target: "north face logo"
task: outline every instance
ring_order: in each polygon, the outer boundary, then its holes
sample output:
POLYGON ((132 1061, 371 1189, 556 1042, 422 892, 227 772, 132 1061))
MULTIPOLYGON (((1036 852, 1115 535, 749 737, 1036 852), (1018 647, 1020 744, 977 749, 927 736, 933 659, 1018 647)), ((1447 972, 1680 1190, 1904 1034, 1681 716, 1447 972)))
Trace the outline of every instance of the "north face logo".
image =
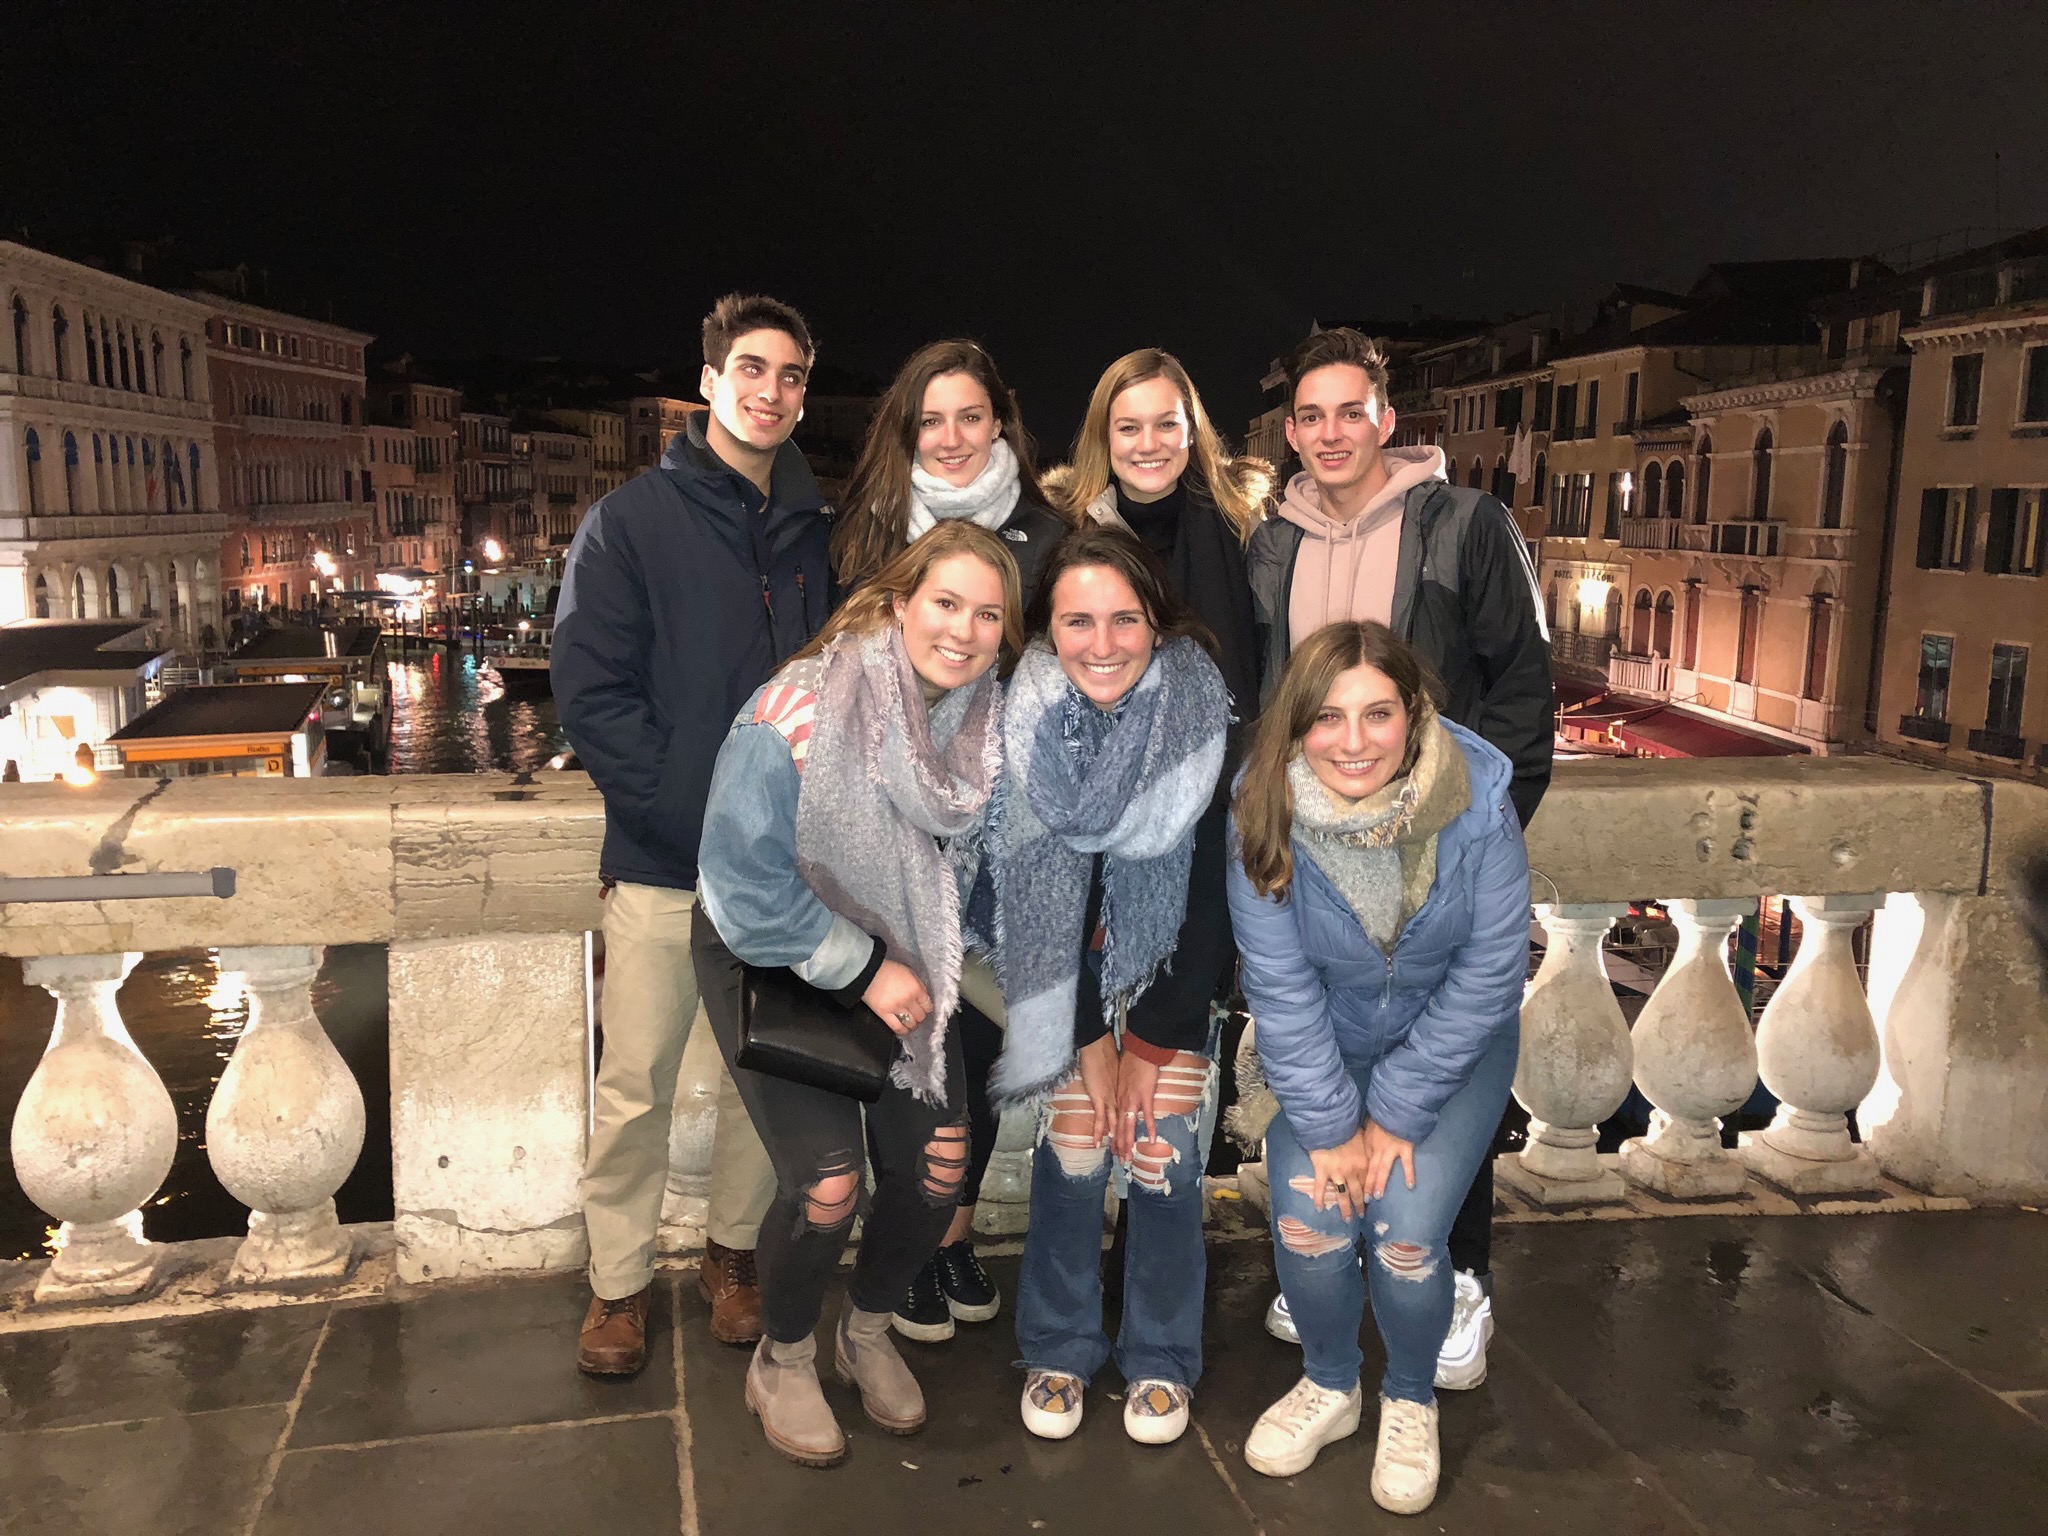
POLYGON ((1024 530, 1015 528, 1005 528, 1002 532, 1005 539, 1015 542, 1027 542, 1029 536, 1024 530))

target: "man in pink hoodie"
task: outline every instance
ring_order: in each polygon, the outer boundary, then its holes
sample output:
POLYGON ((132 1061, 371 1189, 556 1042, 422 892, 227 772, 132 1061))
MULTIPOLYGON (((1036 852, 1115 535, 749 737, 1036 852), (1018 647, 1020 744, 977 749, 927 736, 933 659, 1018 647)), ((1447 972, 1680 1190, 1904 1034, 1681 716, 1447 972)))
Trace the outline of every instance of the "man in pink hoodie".
MULTIPOLYGON (((1286 362, 1291 397, 1286 434, 1304 468, 1289 481, 1278 510, 1252 534, 1246 555, 1262 661, 1261 704, 1270 698, 1294 646, 1329 621, 1376 620, 1405 637, 1431 661, 1443 685, 1443 713, 1499 748, 1515 766, 1509 794, 1525 826, 1547 787, 1552 767, 1553 708, 1549 644, 1533 569, 1513 518, 1495 497, 1446 483, 1443 452, 1434 446, 1387 449, 1395 425, 1385 357, 1374 341, 1341 327, 1311 335, 1286 362)), ((1492 1327, 1489 1274, 1493 1168, 1484 1161, 1449 1237, 1457 1284, 1452 1326, 1439 1357, 1436 1386, 1467 1389, 1483 1382, 1492 1327)), ((1268 1330, 1292 1339, 1292 1322, 1280 1297, 1267 1316, 1268 1330)))

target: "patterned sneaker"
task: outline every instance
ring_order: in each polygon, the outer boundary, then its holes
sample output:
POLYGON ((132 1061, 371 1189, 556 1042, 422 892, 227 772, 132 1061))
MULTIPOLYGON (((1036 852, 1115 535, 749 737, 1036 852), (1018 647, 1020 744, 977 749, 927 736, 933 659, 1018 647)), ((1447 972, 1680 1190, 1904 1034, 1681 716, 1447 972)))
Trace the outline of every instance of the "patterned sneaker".
POLYGON ((1263 1412, 1246 1440, 1243 1453, 1249 1466, 1267 1476, 1282 1477, 1294 1476, 1311 1466, 1323 1446, 1356 1433, 1362 1414, 1362 1390, 1355 1384, 1347 1393, 1324 1389, 1305 1377, 1293 1389, 1263 1412))
POLYGON ((1270 1335, 1286 1343, 1299 1346, 1300 1338, 1283 1292, 1275 1296, 1265 1314, 1264 1327, 1270 1335))
POLYGON ((1084 1385, 1077 1377, 1049 1370, 1034 1369, 1028 1372, 1022 1396, 1021 1410, 1024 1427, 1036 1437, 1061 1441, 1078 1431, 1082 1418, 1084 1385))
POLYGON ((1439 1390, 1471 1390, 1483 1384, 1487 1376, 1487 1349, 1494 1331, 1490 1299, 1477 1277, 1459 1270, 1455 1274, 1454 1310, 1451 1324, 1436 1363, 1434 1383, 1439 1390))
POLYGON ((1379 1506, 1395 1514, 1415 1514, 1427 1509, 1435 1497, 1440 1469, 1437 1405, 1381 1397, 1378 1441, 1370 1486, 1372 1497, 1379 1506))
POLYGON ((891 1317, 891 1327, 904 1337, 923 1342, 938 1342, 951 1339, 955 1331, 954 1319, 941 1286, 936 1256, 914 1275, 906 1300, 891 1317))
POLYGON ((1162 1445, 1173 1443, 1184 1433, 1190 1418, 1191 1389, 1182 1384, 1148 1377, 1131 1384, 1127 1389, 1124 1413, 1124 1426, 1130 1439, 1139 1444, 1162 1445))
POLYGON ((1000 1308, 1000 1292, 980 1263, 971 1239, 940 1247, 934 1259, 938 1283, 952 1317, 958 1321, 979 1323, 995 1319, 1000 1308))

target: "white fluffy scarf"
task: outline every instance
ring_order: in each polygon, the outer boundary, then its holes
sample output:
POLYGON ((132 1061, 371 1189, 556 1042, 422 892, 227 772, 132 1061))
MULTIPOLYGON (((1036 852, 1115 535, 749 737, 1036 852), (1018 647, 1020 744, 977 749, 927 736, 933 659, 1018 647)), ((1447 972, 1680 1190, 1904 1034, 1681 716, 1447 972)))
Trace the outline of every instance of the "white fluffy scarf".
POLYGON ((957 488, 913 463, 911 471, 912 490, 907 535, 912 542, 933 528, 938 521, 966 519, 992 532, 1002 529, 1019 501, 1021 492, 1018 464, 1014 453, 1005 439, 997 437, 993 443, 989 462, 969 485, 957 488))

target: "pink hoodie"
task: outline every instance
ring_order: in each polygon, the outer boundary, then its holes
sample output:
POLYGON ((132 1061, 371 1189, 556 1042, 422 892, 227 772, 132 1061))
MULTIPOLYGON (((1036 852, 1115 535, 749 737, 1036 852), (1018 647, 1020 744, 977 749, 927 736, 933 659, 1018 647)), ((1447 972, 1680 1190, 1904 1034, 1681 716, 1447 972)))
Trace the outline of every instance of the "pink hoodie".
POLYGON ((1391 478, 1381 492, 1356 518, 1340 522, 1324 514, 1320 489, 1306 471, 1296 474, 1287 485, 1278 514, 1305 531, 1296 562, 1289 606, 1290 647, 1298 646, 1321 625, 1339 620, 1390 622, 1405 498, 1411 489, 1432 479, 1445 479, 1445 459, 1440 447, 1418 446, 1383 450, 1391 478))

